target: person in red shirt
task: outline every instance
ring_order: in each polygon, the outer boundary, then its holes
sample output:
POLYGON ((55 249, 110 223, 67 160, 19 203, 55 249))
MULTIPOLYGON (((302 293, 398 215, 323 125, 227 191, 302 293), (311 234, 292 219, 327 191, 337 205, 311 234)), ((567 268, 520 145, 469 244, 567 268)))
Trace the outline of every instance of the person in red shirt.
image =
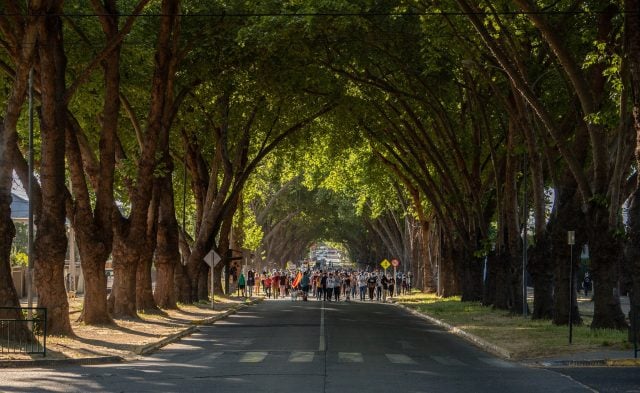
POLYGON ((264 291, 268 298, 270 299, 271 297, 271 279, 269 276, 265 276, 264 280, 263 278, 263 283, 264 291))
POLYGON ((279 272, 274 272, 271 278, 271 284, 272 292, 274 299, 278 299, 279 289, 279 285, 280 277, 278 273, 279 272))

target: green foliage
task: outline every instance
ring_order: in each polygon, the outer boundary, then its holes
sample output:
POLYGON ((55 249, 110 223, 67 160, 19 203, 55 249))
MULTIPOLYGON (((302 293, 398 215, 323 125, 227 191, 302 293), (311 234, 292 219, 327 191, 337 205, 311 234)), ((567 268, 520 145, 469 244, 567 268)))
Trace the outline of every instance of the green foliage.
POLYGON ((28 255, 22 252, 12 252, 10 257, 11 263, 12 266, 16 266, 25 267, 28 265, 28 255))

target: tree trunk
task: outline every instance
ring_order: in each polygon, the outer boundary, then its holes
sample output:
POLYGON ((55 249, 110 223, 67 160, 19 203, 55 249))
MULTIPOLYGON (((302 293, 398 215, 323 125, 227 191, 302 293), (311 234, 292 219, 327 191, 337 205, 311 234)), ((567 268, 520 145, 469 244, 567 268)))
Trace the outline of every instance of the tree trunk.
MULTIPOLYGON (((635 332, 633 332, 634 323, 631 323, 629 331, 629 341, 632 341, 634 337, 640 338, 640 315, 636 315, 640 310, 640 183, 631 197, 629 212, 629 236, 627 244, 627 258, 631 264, 632 290, 630 296, 631 309, 629 315, 630 321, 635 320, 635 332)), ((638 129, 638 145, 640 148, 640 127, 638 129)), ((640 126, 640 113, 638 113, 638 125, 640 126)), ((640 163, 640 154, 638 154, 638 160, 640 163)))
MULTIPOLYGON (((574 246, 574 254, 578 252, 580 245, 585 242, 580 240, 585 238, 584 230, 581 224, 585 221, 580 206, 579 197, 574 182, 573 186, 557 189, 558 196, 556 200, 557 215, 551 226, 551 232, 554 272, 554 304, 553 323, 557 325, 569 324, 570 308, 574 325, 582 323, 577 303, 575 284, 570 298, 569 280, 571 249, 567 241, 567 231, 571 230, 576 232, 576 246, 574 246)), ((574 255, 573 262, 574 277, 577 270, 578 256, 574 255)))
POLYGON ((152 200, 147 211, 147 227, 145 235, 145 239, 141 244, 140 260, 138 262, 136 276, 136 307, 138 311, 149 313, 158 311, 153 294, 152 269, 157 236, 157 223, 159 204, 161 189, 161 179, 156 179, 154 183, 152 200))
POLYGON ((112 290, 109 299, 109 306, 112 316, 119 318, 129 318, 138 319, 136 308, 136 278, 137 266, 140 259, 137 247, 131 246, 126 247, 125 242, 129 240, 124 238, 117 230, 114 237, 113 252, 113 270, 114 278, 112 290))
MULTIPOLYGON (((15 227, 11 218, 11 206, 12 198, 11 194, 13 170, 13 162, 17 159, 12 153, 17 141, 17 135, 16 128, 19 116, 26 97, 29 70, 31 68, 35 42, 38 29, 33 20, 29 20, 24 35, 21 39, 23 41, 22 56, 16 60, 16 69, 11 94, 6 97, 6 112, 0 126, 0 306, 11 307, 20 307, 20 302, 11 275, 11 263, 10 258, 12 243, 15 236, 15 227)), ((8 315, 3 310, 2 315, 8 315)), ((30 4, 33 8, 35 2, 30 4)), ((9 316, 14 314, 9 312, 9 316)))
POLYGON ((619 289, 619 268, 622 246, 620 240, 613 235, 609 226, 608 217, 608 210, 604 207, 592 205, 589 216, 591 219, 588 226, 589 244, 594 290, 594 315, 591 327, 596 328, 623 329, 628 327, 623 313, 621 309, 619 289))
MULTIPOLYGON (((426 221, 419 221, 419 232, 417 235, 418 246, 413 254, 414 258, 418 257, 417 261, 423 265, 422 276, 422 291, 429 293, 435 293, 437 290, 437 284, 435 280, 433 269, 438 263, 440 252, 439 243, 434 240, 440 238, 434 218, 434 220, 431 225, 426 221)), ((411 272, 414 277, 419 277, 415 272, 411 272)))
POLYGON ((187 263, 189 259, 190 249, 187 240, 187 236, 183 228, 181 232, 179 232, 179 245, 181 256, 181 260, 174 265, 175 268, 174 273, 174 292, 177 301, 185 304, 191 302, 191 286, 187 269, 187 263))
POLYGON ((190 301, 191 286, 189 282, 189 278, 186 271, 186 266, 180 263, 176 263, 174 266, 174 294, 176 301, 185 304, 189 303, 190 301))
MULTIPOLYGON (((638 16, 640 12, 640 0, 625 0, 625 31, 631 78, 631 86, 633 101, 633 109, 634 127, 636 134, 635 156, 636 164, 636 169, 640 168, 640 20, 638 16)), ((636 315, 640 310, 640 176, 638 176, 631 200, 629 212, 629 238, 627 243, 628 259, 631 263, 632 291, 630 298, 632 309, 629 316, 631 320, 636 320, 635 331, 629 330, 629 339, 640 337, 640 315, 636 315)))
POLYGON ((107 291, 105 268, 105 261, 101 258, 97 258, 93 260, 82 259, 82 269, 84 280, 84 305, 80 320, 86 324, 96 325, 109 324, 113 322, 109 315, 106 297, 107 291))
POLYGON ((208 265, 203 262, 200 266, 200 271, 198 276, 197 287, 197 300, 207 300, 209 297, 209 283, 210 269, 208 265))
POLYGON ((38 306, 47 308, 47 326, 49 334, 58 335, 73 335, 69 317, 69 309, 64 282, 64 269, 67 241, 65 223, 65 129, 66 109, 64 103, 66 59, 63 52, 62 39, 61 2, 54 2, 47 11, 48 15, 39 32, 41 46, 39 47, 41 99, 42 103, 41 114, 41 162, 40 177, 42 193, 42 217, 39 218, 34 247, 35 251, 35 280, 38 293, 38 306))
POLYGON ((169 87, 176 76, 175 72, 171 72, 177 60, 176 54, 172 52, 173 42, 179 38, 179 0, 162 0, 161 13, 155 57, 155 65, 151 88, 150 108, 147 118, 147 129, 138 162, 135 182, 136 186, 131 195, 131 213, 128 219, 120 217, 115 227, 113 258, 114 270, 114 283, 110 301, 114 316, 137 318, 136 307, 136 277, 137 265, 144 253, 149 241, 148 232, 149 208, 153 194, 154 184, 154 172, 156 168, 159 139, 166 113, 169 108, 166 101, 169 87))
POLYGON ((154 295, 156 303, 161 309, 177 309, 175 289, 174 291, 175 273, 177 267, 180 263, 178 228, 174 207, 173 190, 170 182, 170 178, 166 178, 163 182, 164 189, 161 193, 157 237, 157 244, 155 258, 155 264, 157 271, 156 282, 156 286, 154 295))
POLYGON ((444 297, 448 297, 460 295, 461 293, 460 285, 458 280, 460 276, 455 272, 455 260, 454 251, 449 239, 445 236, 443 236, 442 243, 440 263, 440 296, 444 297))
POLYGON ((153 250, 145 250, 140 260, 137 265, 136 278, 136 309, 141 312, 151 313, 159 310, 155 302, 153 294, 152 275, 153 255, 153 250))
POLYGON ((551 319, 553 316, 553 275, 552 256, 550 251, 551 243, 546 233, 541 237, 537 237, 535 245, 530 252, 528 269, 532 276, 534 292, 534 301, 532 319, 551 319))

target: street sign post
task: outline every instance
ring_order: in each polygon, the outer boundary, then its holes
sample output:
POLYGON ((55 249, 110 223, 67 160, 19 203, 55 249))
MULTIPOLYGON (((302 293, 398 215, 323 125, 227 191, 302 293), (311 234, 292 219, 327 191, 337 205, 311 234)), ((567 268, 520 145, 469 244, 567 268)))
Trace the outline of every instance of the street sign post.
POLYGON ((386 259, 382 260, 384 261, 381 261, 380 266, 386 271, 391 266, 390 262, 386 259))
POLYGON ((573 262, 572 258, 573 250, 573 246, 575 243, 575 231, 568 231, 567 234, 568 245, 570 245, 570 258, 569 281, 569 328, 569 344, 572 344, 572 339, 573 317, 573 301, 574 297, 573 280, 574 282, 573 273, 573 262))
POLYGON ((391 260, 391 264, 393 265, 393 276, 392 278, 394 286, 394 290, 396 293, 397 294, 399 290, 397 283, 396 276, 397 278, 397 268, 400 264, 400 262, 399 260, 394 258, 394 259, 391 260))
POLYGON ((211 309, 214 309, 214 267, 221 261, 221 257, 212 249, 204 258, 205 263, 210 266, 211 292, 211 309))

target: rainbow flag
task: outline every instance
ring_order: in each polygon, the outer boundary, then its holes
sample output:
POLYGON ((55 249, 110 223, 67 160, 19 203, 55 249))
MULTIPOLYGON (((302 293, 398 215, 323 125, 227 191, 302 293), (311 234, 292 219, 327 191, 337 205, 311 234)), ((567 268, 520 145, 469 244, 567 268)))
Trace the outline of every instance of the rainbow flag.
POLYGON ((299 285, 302 278, 302 273, 300 272, 298 272, 292 284, 292 287, 295 288, 299 285))

